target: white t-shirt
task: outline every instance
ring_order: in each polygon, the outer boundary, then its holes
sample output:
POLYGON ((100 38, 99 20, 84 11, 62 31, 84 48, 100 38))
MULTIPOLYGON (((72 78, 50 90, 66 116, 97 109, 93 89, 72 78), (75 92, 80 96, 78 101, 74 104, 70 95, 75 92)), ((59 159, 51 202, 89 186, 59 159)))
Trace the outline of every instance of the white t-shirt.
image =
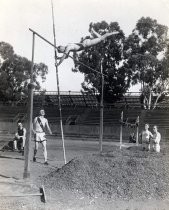
POLYGON ((48 124, 48 120, 45 118, 40 116, 40 117, 35 117, 33 124, 34 130, 36 132, 44 132, 44 131, 41 127, 38 121, 38 118, 40 118, 41 121, 44 128, 45 128, 46 124, 47 122, 48 124))

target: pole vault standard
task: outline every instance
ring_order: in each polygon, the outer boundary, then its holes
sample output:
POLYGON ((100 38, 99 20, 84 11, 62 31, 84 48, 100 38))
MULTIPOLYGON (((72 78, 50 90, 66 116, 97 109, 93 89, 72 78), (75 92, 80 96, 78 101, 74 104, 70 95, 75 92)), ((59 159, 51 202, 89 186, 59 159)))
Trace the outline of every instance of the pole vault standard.
MULTIPOLYGON (((121 112, 120 127, 120 150, 122 147, 123 138, 122 140, 123 134, 123 125, 126 125, 122 123, 126 123, 122 120, 124 119, 123 116, 123 111, 121 112)), ((134 125, 135 127, 136 125, 136 146, 138 146, 139 142, 138 143, 139 129, 139 116, 138 116, 134 125)))
POLYGON ((120 150, 122 146, 122 139, 123 125, 122 126, 123 118, 123 110, 121 113, 121 119, 120 132, 120 150))
POLYGON ((101 57, 101 93, 100 108, 100 142, 99 140, 100 153, 102 152, 102 148, 103 134, 103 99, 104 85, 104 79, 103 72, 103 68, 102 64, 103 60, 101 57))
MULTIPOLYGON (((28 104, 29 102, 29 107, 28 128, 27 126, 28 131, 27 136, 27 140, 25 146, 25 162, 24 173, 23 177, 25 178, 29 178, 30 177, 29 160, 30 159, 29 156, 30 156, 29 151, 31 138, 32 122, 33 104, 33 85, 32 87, 33 81, 33 74, 34 50, 34 43, 35 35, 37 35, 37 33, 30 29, 29 29, 33 34, 32 54, 32 62, 31 73, 31 77, 30 90, 28 104)), ((66 159, 65 148, 63 131, 62 118, 61 106, 60 99, 59 81, 57 64, 56 61, 57 63, 56 44, 55 33, 54 35, 54 45, 50 43, 54 48, 55 50, 55 58, 56 76, 57 81, 58 97, 59 107, 60 115, 60 119, 61 131, 63 147, 64 157, 64 161, 66 165, 66 159)), ((38 37, 42 38, 45 41, 49 42, 43 38, 40 36, 38 37)), ((53 8, 52 11, 53 12, 53 8)), ((53 13, 52 14, 53 17, 53 13)))
POLYGON ((33 33, 32 48, 32 61, 31 65, 30 80, 30 84, 28 86, 28 113, 27 130, 25 146, 25 158, 24 169, 23 178, 30 178, 30 168, 29 164, 30 160, 30 151, 29 153, 31 139, 32 131, 32 124, 33 106, 33 87, 34 89, 33 82, 33 73, 34 61, 34 57, 35 39, 35 33, 33 33))
POLYGON ((138 147, 139 141, 138 143, 139 133, 139 117, 138 115, 136 122, 137 126, 136 137, 136 144, 138 147))
POLYGON ((60 120, 61 131, 62 141, 63 147, 64 159, 65 165, 66 163, 66 157, 65 148, 64 137, 63 130, 62 115, 61 104, 60 99, 60 95, 59 80, 58 71, 57 62, 57 58, 56 43, 55 27, 54 16, 53 5, 53 1, 51 0, 52 12, 53 29, 54 47, 54 54, 55 60, 56 76, 57 83, 58 97, 58 102, 59 106, 60 120))

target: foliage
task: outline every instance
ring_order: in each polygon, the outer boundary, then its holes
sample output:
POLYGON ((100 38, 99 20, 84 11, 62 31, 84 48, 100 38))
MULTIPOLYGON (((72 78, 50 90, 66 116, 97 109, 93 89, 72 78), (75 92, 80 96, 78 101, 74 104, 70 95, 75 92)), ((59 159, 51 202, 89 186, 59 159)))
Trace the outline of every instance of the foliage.
POLYGON ((124 33, 120 28, 117 22, 112 22, 109 24, 104 21, 100 22, 93 24, 94 30, 101 35, 105 34, 107 32, 112 32, 116 31, 120 33, 110 36, 104 41, 96 45, 86 49, 79 54, 75 56, 75 69, 72 71, 77 71, 84 74, 84 82, 82 83, 82 87, 84 91, 92 92, 97 93, 95 92, 101 93, 101 74, 96 72, 101 72, 101 62, 102 64, 102 68, 104 76, 104 100, 108 102, 112 102, 115 100, 120 99, 123 95, 128 89, 130 85, 131 77, 131 70, 126 68, 122 65, 123 55, 123 43, 125 39, 124 33), (96 70, 94 72, 89 68, 96 70), (84 62, 85 66, 82 64, 84 62), (88 66, 91 68, 86 67, 88 66))
POLYGON ((167 82, 168 84, 169 72, 169 44, 167 36, 168 29, 167 26, 162 25, 156 22, 158 21, 152 19, 148 17, 146 18, 142 17, 137 23, 135 28, 132 33, 126 40, 124 48, 125 67, 131 69, 133 73, 132 76, 132 84, 141 83, 143 87, 142 90, 142 95, 145 108, 149 109, 151 108, 155 108, 156 105, 161 96, 167 91, 168 87, 167 82), (152 105, 152 99, 155 95, 156 98, 155 103, 156 104, 152 105))
MULTIPOLYGON (((0 42, 0 92, 0 96, 1 100, 7 101, 11 100, 12 101, 18 101, 27 96, 28 90, 28 84, 30 80, 31 63, 32 62, 27 59, 28 58, 22 57, 14 53, 13 47, 9 44, 4 42, 0 42)), ((41 88, 39 80, 41 78, 42 82, 46 80, 46 75, 48 72, 48 68, 45 64, 41 63, 37 64, 34 64, 33 75, 33 79, 36 85, 35 86, 36 91, 41 89, 41 88)))

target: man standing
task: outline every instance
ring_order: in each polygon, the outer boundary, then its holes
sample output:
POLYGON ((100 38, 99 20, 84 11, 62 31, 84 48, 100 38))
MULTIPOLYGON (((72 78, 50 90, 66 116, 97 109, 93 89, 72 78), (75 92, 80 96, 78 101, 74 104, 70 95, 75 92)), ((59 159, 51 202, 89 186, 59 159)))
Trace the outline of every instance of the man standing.
POLYGON ((141 133, 142 146, 143 150, 151 151, 150 150, 150 138, 154 136, 152 134, 149 130, 149 124, 145 124, 145 128, 141 133))
POLYGON ((13 142, 13 146, 15 151, 19 150, 18 149, 18 145, 20 145, 20 151, 22 151, 22 155, 24 155, 24 150, 26 135, 26 130, 23 126, 22 122, 19 120, 17 123, 18 129, 16 133, 15 132, 15 136, 13 142))
POLYGON ((154 125, 153 128, 153 132, 152 143, 153 151, 158 152, 160 152, 160 147, 161 135, 158 131, 158 129, 156 125, 154 125))
POLYGON ((45 112, 44 109, 41 109, 38 117, 35 117, 34 121, 33 122, 33 130, 35 143, 35 147, 34 152, 33 161, 36 162, 36 156, 38 148, 39 143, 41 143, 43 147, 44 157, 45 162, 43 163, 46 165, 48 165, 47 159, 47 155, 46 142, 47 140, 45 136, 45 131, 46 127, 48 131, 51 135, 52 134, 51 130, 49 126, 48 121, 44 116, 45 116, 45 112))

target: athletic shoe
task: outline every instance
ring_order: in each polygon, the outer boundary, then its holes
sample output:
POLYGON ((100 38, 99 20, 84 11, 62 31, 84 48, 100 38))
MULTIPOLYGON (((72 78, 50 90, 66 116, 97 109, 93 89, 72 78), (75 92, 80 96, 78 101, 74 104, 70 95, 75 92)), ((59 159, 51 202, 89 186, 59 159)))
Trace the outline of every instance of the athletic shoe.
POLYGON ((47 161, 43 163, 45 164, 43 165, 49 165, 47 161))
POLYGON ((36 162, 36 157, 33 157, 33 162, 36 162))
POLYGON ((15 152, 16 152, 20 151, 17 149, 12 150, 15 152))

